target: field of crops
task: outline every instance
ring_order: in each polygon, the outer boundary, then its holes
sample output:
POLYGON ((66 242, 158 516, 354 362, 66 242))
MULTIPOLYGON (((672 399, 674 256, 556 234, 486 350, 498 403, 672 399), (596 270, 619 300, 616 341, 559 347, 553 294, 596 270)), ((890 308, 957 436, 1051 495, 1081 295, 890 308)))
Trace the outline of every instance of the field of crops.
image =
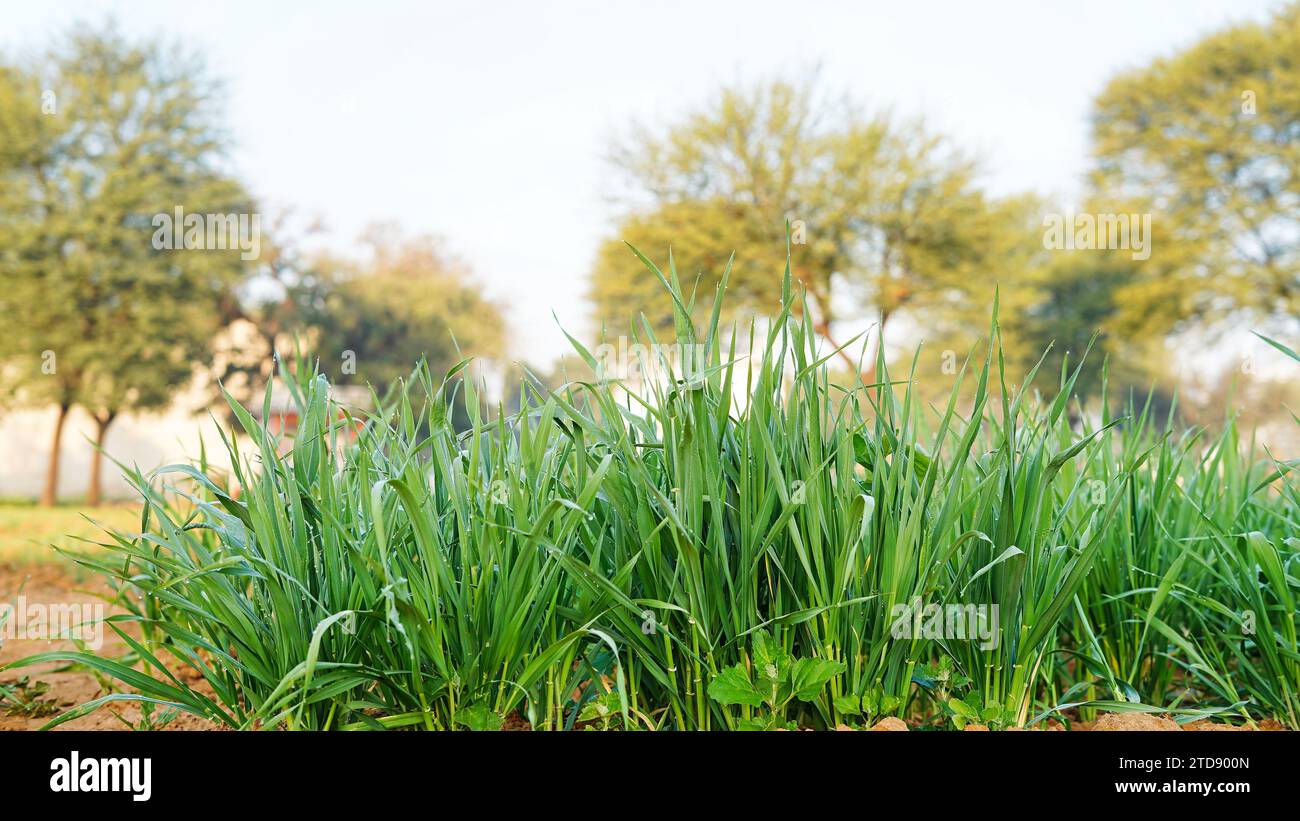
MULTIPOLYGON (((281 441, 234 402, 243 430, 225 442, 239 467, 228 476, 199 463, 133 476, 144 501, 141 534, 123 531, 80 562, 114 581, 127 612, 112 623, 134 651, 125 659, 62 651, 32 658, 86 664, 125 688, 64 715, 63 719, 125 699, 151 698, 233 728, 350 729, 374 728, 717 729, 861 727, 895 716, 918 728, 1019 727, 1131 711, 1250 724, 1270 719, 1300 730, 1300 652, 1295 615, 1300 573, 1300 463, 1275 460, 1229 421, 1220 434, 1180 428, 1131 400, 1122 414, 1085 414, 1070 398, 1074 374, 1007 374, 1000 353, 995 307, 988 340, 964 362, 946 405, 921 403, 911 374, 890 374, 881 354, 873 384, 838 387, 787 273, 782 313, 739 331, 719 322, 726 284, 702 304, 649 262, 676 304, 676 344, 706 354, 640 386, 592 379, 549 392, 523 385, 517 413, 486 408, 462 364, 444 377, 423 367, 361 419, 330 401, 325 377, 283 370, 302 410, 295 438, 281 441), (457 432, 450 404, 462 403, 473 427, 457 432)), ((575 341, 576 351, 599 371, 598 359, 575 341)))

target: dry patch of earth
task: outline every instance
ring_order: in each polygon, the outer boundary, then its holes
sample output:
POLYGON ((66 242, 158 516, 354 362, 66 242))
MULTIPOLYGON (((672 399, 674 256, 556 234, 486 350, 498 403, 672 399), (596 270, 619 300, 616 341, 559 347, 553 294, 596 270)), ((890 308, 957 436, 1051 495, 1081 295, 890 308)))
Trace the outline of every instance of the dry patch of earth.
MULTIPOLYGON (((93 613, 95 605, 104 605, 103 615, 118 613, 103 602, 112 591, 101 580, 76 581, 64 566, 46 563, 0 564, 0 606, 5 605, 13 625, 0 625, 0 666, 38 653, 77 649, 72 640, 23 635, 19 628, 28 626, 25 618, 15 612, 20 602, 44 613, 64 612, 93 613)), ((37 730, 52 718, 87 701, 118 691, 114 683, 85 670, 69 669, 69 665, 54 663, 0 672, 0 706, 0 730, 37 730)), ((109 706, 61 725, 56 730, 127 730, 140 727, 145 717, 139 704, 123 703, 109 706)), ((212 723, 187 713, 180 713, 164 722, 166 710, 154 708, 151 725, 156 729, 179 730, 217 729, 212 723)), ((99 654, 118 658, 130 649, 106 626, 99 654)))

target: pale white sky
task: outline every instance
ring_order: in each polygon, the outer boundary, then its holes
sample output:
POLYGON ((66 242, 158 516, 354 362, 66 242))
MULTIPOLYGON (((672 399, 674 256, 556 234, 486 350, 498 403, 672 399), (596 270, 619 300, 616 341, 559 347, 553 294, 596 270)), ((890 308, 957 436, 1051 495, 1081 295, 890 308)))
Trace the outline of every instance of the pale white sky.
POLYGON ((635 119, 669 118, 722 84, 819 66, 827 86, 849 90, 869 105, 922 116, 988 162, 988 185, 997 193, 1028 189, 1073 198, 1086 162, 1089 101, 1111 74, 1170 52, 1231 21, 1264 18, 1276 0, 1112 0, 893 2, 486 2, 178 2, 174 0, 0 0, 0 49, 34 50, 75 22, 116 18, 127 33, 171 37, 200 50, 226 85, 237 169, 260 198, 324 216, 334 245, 344 250, 369 221, 395 218, 412 231, 438 233, 473 266, 488 292, 508 303, 513 354, 542 366, 568 348, 550 315, 553 309, 569 329, 585 330, 589 308, 581 301, 597 243, 614 229, 602 156, 608 137, 635 119))

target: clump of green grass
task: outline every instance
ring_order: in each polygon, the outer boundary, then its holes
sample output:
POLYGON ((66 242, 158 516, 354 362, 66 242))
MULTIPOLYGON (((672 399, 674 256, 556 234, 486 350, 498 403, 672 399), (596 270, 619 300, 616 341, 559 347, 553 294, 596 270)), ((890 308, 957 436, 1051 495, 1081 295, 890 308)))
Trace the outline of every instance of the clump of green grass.
MULTIPOLYGON (((923 407, 914 378, 894 379, 880 354, 875 384, 838 385, 787 270, 780 313, 744 328, 720 323, 727 274, 708 304, 642 256, 675 308, 675 344, 706 355, 659 363, 663 376, 633 383, 602 376, 549 391, 521 383, 515 412, 486 408, 463 362, 441 375, 422 365, 360 417, 331 401, 326 381, 301 361, 281 374, 300 408, 301 424, 291 441, 275 436, 232 400, 240 429, 223 437, 235 469, 226 476, 200 463, 129 474, 143 501, 139 530, 114 532, 102 551, 77 559, 116 584, 125 613, 108 620, 132 651, 126 659, 49 652, 19 662, 77 661, 135 691, 110 695, 57 717, 54 724, 117 700, 145 700, 243 729, 496 729, 513 713, 535 728, 732 729, 868 723, 888 714, 933 724, 1016 726, 1069 709, 1174 709, 1189 717, 1230 710, 1244 719, 1274 717, 1297 727, 1295 618, 1297 491, 1292 462, 1262 468, 1228 431, 1207 448, 1198 434, 1159 428, 1135 408, 1115 419, 1067 412, 1077 371, 1060 375, 1048 400, 1005 372, 995 307, 987 344, 970 355, 944 408, 923 407), (897 629, 899 607, 989 606, 988 641, 897 629), (197 690, 174 670, 196 669, 208 686, 197 690), (456 402, 468 413, 467 431, 451 424, 456 402), (1242 611, 1253 611, 1257 632, 1241 635, 1242 611), (138 622, 142 640, 121 628, 138 622)), ((632 338, 650 347, 660 341, 644 320, 632 338)), ((599 374, 597 358, 575 340, 575 351, 599 374)))

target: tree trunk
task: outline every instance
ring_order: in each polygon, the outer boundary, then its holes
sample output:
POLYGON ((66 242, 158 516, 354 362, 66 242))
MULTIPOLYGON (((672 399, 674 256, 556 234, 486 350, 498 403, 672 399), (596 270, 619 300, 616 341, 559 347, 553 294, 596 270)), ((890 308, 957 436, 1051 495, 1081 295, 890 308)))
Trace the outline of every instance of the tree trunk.
POLYGON ((813 318, 813 330, 834 349, 838 349, 837 355, 847 366, 851 372, 856 371, 858 364, 847 351, 841 347, 831 335, 831 315, 829 295, 824 295, 817 289, 808 269, 797 265, 793 270, 793 277, 804 287, 804 293, 811 298, 815 314, 813 318))
POLYGON ((67 404, 59 404, 58 411, 47 468, 45 484, 41 497, 40 504, 45 507, 52 507, 57 503, 62 434, 70 406, 67 404))
MULTIPOLYGON (((830 294, 824 295, 813 287, 813 282, 806 269, 796 267, 793 272, 794 278, 804 286, 805 291, 812 299, 817 314, 813 324, 814 332, 831 345, 832 349, 838 349, 838 356, 848 367, 851 373, 858 369, 860 363, 855 361, 846 349, 842 349, 831 334, 830 294)), ((879 348, 883 343, 883 331, 893 311, 885 310, 881 312, 879 325, 875 334, 878 343, 877 350, 862 362, 863 370, 858 374, 864 386, 875 383, 879 348)))
POLYGON ((108 428, 115 419, 116 413, 109 413, 104 416, 95 416, 97 428, 95 441, 91 456, 90 473, 86 501, 87 505, 91 507, 100 506, 102 494, 101 476, 102 472, 102 452, 108 428))
MULTIPOLYGON (((840 349, 840 345, 832 338, 829 324, 822 322, 815 322, 814 327, 815 332, 829 343, 833 349, 839 349, 838 354, 852 373, 860 364, 851 357, 846 349, 840 349)), ((863 370, 859 374, 861 380, 864 385, 870 385, 874 383, 876 375, 877 358, 879 351, 875 350, 862 363, 863 370)), ((882 314, 881 322, 876 330, 877 348, 882 344, 884 327, 888 319, 888 314, 882 314)))
POLYGON ((814 322, 814 331, 820 336, 834 349, 838 349, 837 354, 844 362, 848 367, 851 373, 858 368, 858 364, 847 351, 847 349, 842 348, 831 335, 830 325, 827 322, 814 322))

